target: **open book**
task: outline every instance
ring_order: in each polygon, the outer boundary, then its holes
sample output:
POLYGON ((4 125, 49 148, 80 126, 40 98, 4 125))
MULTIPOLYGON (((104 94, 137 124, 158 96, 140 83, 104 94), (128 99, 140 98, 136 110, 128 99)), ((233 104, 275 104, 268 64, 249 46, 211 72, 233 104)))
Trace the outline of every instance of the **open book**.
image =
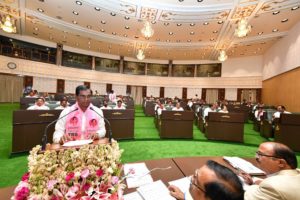
POLYGON ((265 175, 266 173, 260 169, 256 167, 251 163, 241 158, 237 157, 229 157, 225 156, 222 158, 226 161, 233 167, 251 175, 265 175))

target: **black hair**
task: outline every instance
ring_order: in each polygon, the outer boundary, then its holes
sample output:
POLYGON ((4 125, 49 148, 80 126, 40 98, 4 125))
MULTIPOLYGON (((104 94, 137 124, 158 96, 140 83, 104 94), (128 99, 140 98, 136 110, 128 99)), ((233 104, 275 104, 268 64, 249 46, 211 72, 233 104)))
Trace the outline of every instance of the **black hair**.
POLYGON ((274 143, 273 149, 274 151, 274 156, 285 160, 289 166, 293 169, 296 169, 298 165, 298 164, 295 152, 285 145, 278 143, 274 143))
POLYGON ((204 184, 205 192, 206 197, 212 200, 243 200, 244 198, 244 192, 242 184, 240 180, 234 172, 230 169, 214 161, 210 160, 206 162, 206 166, 213 171, 214 171, 218 179, 219 180, 215 181, 204 184))
POLYGON ((78 87, 77 85, 75 92, 75 93, 77 97, 80 93, 80 91, 85 91, 90 89, 86 86, 84 85, 79 85, 78 87))

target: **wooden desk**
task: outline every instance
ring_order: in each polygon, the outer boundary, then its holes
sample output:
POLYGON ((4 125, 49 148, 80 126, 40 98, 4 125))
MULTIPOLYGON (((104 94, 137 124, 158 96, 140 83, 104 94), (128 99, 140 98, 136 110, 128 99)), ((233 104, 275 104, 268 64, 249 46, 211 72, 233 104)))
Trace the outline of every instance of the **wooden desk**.
POLYGON ((20 109, 25 110, 29 107, 29 104, 34 104, 37 98, 38 97, 20 97, 20 109))
POLYGON ((155 101, 146 101, 144 109, 144 112, 146 116, 155 116, 155 111, 154 109, 155 105, 155 101))
MULTIPOLYGON (((114 110, 103 110, 103 114, 105 118, 109 121, 111 125, 112 133, 113 138, 118 139, 133 139, 134 137, 134 113, 135 111, 133 109, 117 110, 112 109, 114 110)), ((106 126, 106 130, 108 130, 107 124, 106 126)))

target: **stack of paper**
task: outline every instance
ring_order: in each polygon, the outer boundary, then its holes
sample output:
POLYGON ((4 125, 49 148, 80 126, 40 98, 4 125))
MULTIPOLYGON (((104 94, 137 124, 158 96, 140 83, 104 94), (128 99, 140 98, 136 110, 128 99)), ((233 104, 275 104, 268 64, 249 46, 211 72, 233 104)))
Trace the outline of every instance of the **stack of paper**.
POLYGON ((183 178, 169 182, 169 185, 173 185, 177 187, 184 193, 185 193, 189 190, 191 181, 191 177, 185 177, 183 178))
POLYGON ((260 169, 256 167, 251 163, 241 158, 237 157, 228 157, 224 156, 223 159, 225 160, 235 168, 240 170, 251 175, 265 175, 265 172, 260 169))
POLYGON ((169 190, 168 189, 161 180, 159 180, 149 184, 145 185, 138 188, 137 189, 138 193, 142 196, 144 200, 176 200, 170 194, 169 190))
POLYGON ((133 188, 141 186, 153 182, 153 180, 149 172, 150 172, 148 168, 146 167, 145 163, 135 163, 133 164, 125 164, 124 167, 124 171, 125 175, 128 175, 126 178, 128 188, 133 188), (128 174, 131 172, 129 171, 134 171, 134 174, 128 174))
POLYGON ((63 144, 64 147, 68 147, 79 146, 92 143, 94 141, 90 139, 91 140, 81 140, 69 141, 63 144))

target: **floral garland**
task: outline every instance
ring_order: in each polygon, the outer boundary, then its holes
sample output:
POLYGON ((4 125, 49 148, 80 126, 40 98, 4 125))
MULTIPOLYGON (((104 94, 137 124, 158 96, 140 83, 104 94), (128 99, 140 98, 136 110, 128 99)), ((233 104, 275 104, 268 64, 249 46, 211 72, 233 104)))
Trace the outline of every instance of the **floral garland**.
POLYGON ((14 192, 13 200, 44 200, 48 199, 53 200, 60 200, 64 199, 73 200, 77 199, 84 200, 116 200, 123 199, 123 190, 126 186, 122 183, 124 178, 120 179, 122 168, 120 161, 120 158, 123 150, 120 150, 117 142, 113 140, 112 144, 87 145, 83 146, 78 150, 74 148, 58 151, 47 151, 43 153, 39 153, 40 149, 39 145, 33 148, 28 158, 29 164, 29 171, 22 178, 14 192))

